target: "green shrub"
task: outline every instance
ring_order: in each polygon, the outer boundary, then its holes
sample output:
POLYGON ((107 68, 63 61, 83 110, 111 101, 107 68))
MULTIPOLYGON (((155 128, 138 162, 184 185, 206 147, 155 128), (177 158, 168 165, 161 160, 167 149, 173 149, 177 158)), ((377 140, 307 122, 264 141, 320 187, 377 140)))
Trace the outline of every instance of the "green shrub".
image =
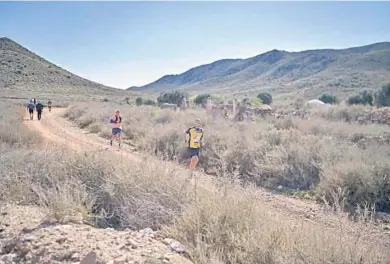
POLYGON ((268 105, 272 104, 273 100, 272 95, 268 93, 262 92, 264 93, 259 93, 257 96, 263 103, 268 105))

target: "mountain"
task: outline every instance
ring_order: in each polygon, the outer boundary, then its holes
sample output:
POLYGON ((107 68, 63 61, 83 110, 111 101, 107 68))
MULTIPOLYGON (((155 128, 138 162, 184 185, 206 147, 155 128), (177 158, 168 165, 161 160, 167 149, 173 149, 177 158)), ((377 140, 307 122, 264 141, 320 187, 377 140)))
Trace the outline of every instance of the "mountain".
POLYGON ((25 48, 19 44, 8 38, 0 38, 0 94, 3 97, 50 97, 57 97, 68 98, 69 100, 94 98, 97 99, 109 96, 128 96, 130 93, 123 90, 105 86, 91 81, 76 75, 57 66, 25 48))
POLYGON ((289 52, 275 49, 248 59, 225 59, 193 68, 179 75, 167 75, 150 84, 139 87, 131 87, 130 90, 156 93, 175 89, 198 93, 203 92, 212 92, 221 93, 227 91, 237 93, 254 93, 260 91, 268 91, 275 94, 298 92, 307 97, 317 96, 325 91, 343 95, 350 94, 362 89, 376 89, 385 83, 390 82, 390 42, 383 42, 365 46, 342 49, 332 49, 310 50, 298 52, 289 52))

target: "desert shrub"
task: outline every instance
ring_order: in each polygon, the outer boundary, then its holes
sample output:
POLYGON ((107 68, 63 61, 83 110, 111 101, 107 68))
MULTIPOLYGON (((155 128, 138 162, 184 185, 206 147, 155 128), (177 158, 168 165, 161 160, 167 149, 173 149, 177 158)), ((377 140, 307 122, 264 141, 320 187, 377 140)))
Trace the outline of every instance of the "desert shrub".
POLYGON ((390 106, 390 83, 388 84, 383 86, 380 90, 380 91, 375 94, 375 102, 377 106, 390 106))
POLYGON ((262 92, 264 93, 259 93, 257 96, 263 103, 268 105, 272 104, 273 98, 272 100, 272 95, 268 93, 262 92))
POLYGON ((144 102, 143 98, 141 97, 137 97, 136 100, 136 105, 139 106, 143 104, 144 102))
POLYGON ((319 98, 319 100, 320 100, 325 103, 330 104, 336 104, 338 101, 337 97, 333 95, 325 93, 326 94, 322 94, 319 98))
POLYGON ((146 99, 143 103, 145 105, 153 106, 157 104, 156 103, 154 100, 150 99, 146 99))

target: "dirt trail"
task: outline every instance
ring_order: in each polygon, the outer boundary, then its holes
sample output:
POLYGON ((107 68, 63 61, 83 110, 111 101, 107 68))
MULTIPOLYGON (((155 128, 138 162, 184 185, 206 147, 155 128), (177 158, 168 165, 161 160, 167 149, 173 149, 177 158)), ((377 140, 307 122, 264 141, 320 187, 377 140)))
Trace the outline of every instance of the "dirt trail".
MULTIPOLYGON (((66 110, 65 108, 53 108, 51 113, 45 111, 41 121, 35 120, 32 121, 28 120, 28 114, 26 113, 25 124, 32 130, 39 132, 45 139, 45 144, 61 145, 76 151, 84 152, 86 151, 91 152, 108 151, 115 155, 120 155, 122 159, 128 159, 137 162, 147 158, 147 154, 133 153, 125 144, 120 151, 116 151, 115 148, 110 148, 108 141, 94 134, 89 134, 81 129, 71 122, 62 117, 66 110)), ((263 204, 268 207, 270 212, 274 213, 276 217, 283 217, 283 219, 296 221, 300 219, 306 221, 321 224, 330 227, 336 227, 338 222, 338 217, 326 212, 322 206, 312 201, 303 200, 282 195, 259 188, 256 195, 258 202, 263 204)), ((206 188, 211 191, 218 191, 218 181, 213 177, 199 173, 199 186, 206 188)), ((167 165, 175 167, 180 175, 175 175, 174 177, 182 176, 186 173, 186 169, 172 162, 168 162, 155 160, 167 168, 167 165)), ((380 234, 381 238, 390 242, 390 234, 384 234, 379 227, 372 231, 375 233, 380 234)), ((351 231, 355 227, 351 225, 351 231)))

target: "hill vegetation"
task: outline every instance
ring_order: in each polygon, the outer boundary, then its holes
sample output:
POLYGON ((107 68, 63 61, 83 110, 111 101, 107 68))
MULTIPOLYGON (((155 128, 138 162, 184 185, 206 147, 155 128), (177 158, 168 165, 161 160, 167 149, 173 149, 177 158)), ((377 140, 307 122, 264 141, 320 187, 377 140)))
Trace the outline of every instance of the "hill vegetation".
POLYGON ((75 100, 101 100, 107 97, 113 98, 128 97, 134 94, 126 91, 105 86, 83 78, 57 66, 34 53, 8 38, 0 38, 0 97, 26 100, 34 97, 44 99, 52 98, 53 103, 74 101, 75 100))

